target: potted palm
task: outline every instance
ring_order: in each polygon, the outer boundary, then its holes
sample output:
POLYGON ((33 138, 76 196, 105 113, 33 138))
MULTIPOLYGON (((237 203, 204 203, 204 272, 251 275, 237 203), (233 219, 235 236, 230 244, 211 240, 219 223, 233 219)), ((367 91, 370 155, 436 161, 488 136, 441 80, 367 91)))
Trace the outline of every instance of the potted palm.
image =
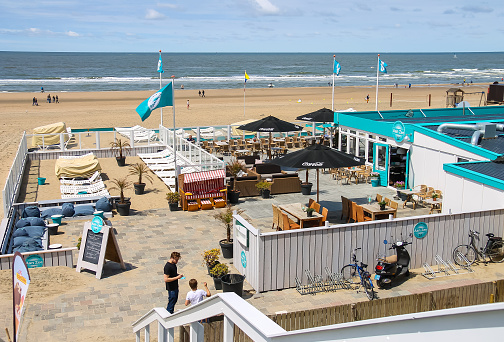
POLYGON ((126 177, 122 178, 117 178, 110 180, 114 186, 109 189, 112 190, 119 190, 120 194, 119 202, 116 202, 116 207, 119 215, 124 216, 128 216, 129 214, 131 203, 130 201, 125 199, 124 195, 124 191, 129 188, 130 188, 132 183, 126 177))
POLYGON ((219 264, 220 251, 218 248, 212 248, 214 249, 204 251, 202 254, 203 258, 203 264, 207 266, 208 274, 212 274, 210 272, 213 267, 218 264, 219 264))
POLYGON ((170 211, 177 211, 178 209, 178 204, 180 200, 180 194, 177 192, 173 192, 171 191, 166 194, 166 198, 168 202, 170 211))
POLYGON ((313 216, 313 212, 316 210, 313 208, 308 208, 306 209, 307 217, 311 217, 313 216))
POLYGON ((310 169, 306 169, 306 181, 301 183, 301 191, 303 195, 310 195, 311 193, 312 185, 314 185, 310 182, 308 182, 309 170, 310 169))
POLYGON ((261 181, 256 184, 255 185, 257 189, 258 189, 262 196, 262 198, 266 199, 270 197, 271 190, 270 189, 271 184, 269 182, 263 181, 261 181))
POLYGON ((228 199, 230 203, 234 204, 238 203, 240 192, 239 190, 236 190, 236 178, 238 174, 240 171, 244 171, 245 167, 244 165, 239 162, 238 161, 238 160, 234 158, 229 161, 227 165, 227 170, 231 176, 232 177, 233 185, 232 190, 228 192, 228 199))
POLYGON ((431 196, 433 200, 433 201, 437 201, 437 199, 439 196, 439 194, 434 192, 434 194, 433 192, 431 196))
POLYGON ((229 273, 229 267, 225 264, 219 263, 214 266, 210 271, 210 275, 213 277, 215 289, 217 290, 221 290, 222 288, 222 282, 221 278, 229 273))
POLYGON ((136 163, 132 165, 130 165, 130 169, 129 174, 132 175, 138 176, 138 182, 134 183, 133 183, 135 191, 135 194, 139 195, 144 193, 146 183, 143 183, 142 180, 145 179, 152 183, 153 180, 150 174, 151 172, 150 170, 145 163, 136 163))
POLYGON ((129 143, 127 141, 119 139, 115 139, 115 141, 111 142, 111 147, 114 152, 116 156, 116 159, 118 166, 125 166, 125 161, 127 153, 129 153, 131 147, 129 143))
MULTIPOLYGON (((220 240, 219 243, 222 250, 223 256, 225 258, 233 258, 233 241, 231 238, 231 229, 233 222, 233 206, 229 205, 218 213, 213 215, 215 219, 223 223, 226 230, 226 239, 220 240)), ((237 214, 241 214, 245 210, 237 209, 237 214)))
POLYGON ((380 210, 385 210, 386 203, 383 199, 382 201, 378 202, 379 206, 380 206, 380 210))

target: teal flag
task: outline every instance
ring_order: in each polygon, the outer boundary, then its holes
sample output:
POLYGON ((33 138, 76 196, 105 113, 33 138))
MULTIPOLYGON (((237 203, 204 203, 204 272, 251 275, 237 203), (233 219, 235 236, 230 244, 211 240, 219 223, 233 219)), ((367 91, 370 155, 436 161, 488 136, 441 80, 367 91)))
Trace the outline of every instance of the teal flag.
POLYGON ((388 65, 383 61, 379 58, 379 71, 383 73, 387 73, 387 69, 386 68, 388 65))
POLYGON ((334 60, 334 64, 333 73, 337 74, 335 75, 337 76, 339 75, 341 68, 340 63, 338 61, 334 60))
POLYGON ((171 82, 164 87, 144 101, 136 108, 136 111, 140 116, 143 122, 149 117, 151 113, 154 109, 169 106, 173 106, 173 94, 171 82))
POLYGON ((164 73, 161 54, 160 52, 159 57, 158 64, 158 68, 157 72, 162 73, 164 73))

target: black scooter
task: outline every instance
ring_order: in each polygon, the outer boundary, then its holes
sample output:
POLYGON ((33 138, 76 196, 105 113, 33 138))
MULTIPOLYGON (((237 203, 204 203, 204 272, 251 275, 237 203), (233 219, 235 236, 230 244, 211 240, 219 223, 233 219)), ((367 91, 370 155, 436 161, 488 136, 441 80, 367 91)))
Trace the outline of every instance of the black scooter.
MULTIPOLYGON (((405 247, 412 244, 405 241, 399 241, 392 244, 391 249, 395 250, 396 254, 388 257, 383 256, 378 258, 378 263, 375 268, 375 279, 379 288, 384 288, 392 286, 392 281, 396 278, 402 276, 409 276, 410 272, 409 271, 410 256, 405 247)), ((384 241, 385 245, 388 242, 384 241)))

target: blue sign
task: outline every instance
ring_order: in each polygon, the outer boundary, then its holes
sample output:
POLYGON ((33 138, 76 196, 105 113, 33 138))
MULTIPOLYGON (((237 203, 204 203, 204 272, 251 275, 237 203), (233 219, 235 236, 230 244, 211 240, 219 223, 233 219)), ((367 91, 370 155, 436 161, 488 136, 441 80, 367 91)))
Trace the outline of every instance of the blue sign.
POLYGON ((26 260, 25 259, 28 268, 32 268, 43 267, 44 262, 42 257, 39 255, 35 254, 27 257, 26 260))
POLYGON ((392 134, 395 140, 395 141, 399 143, 403 141, 406 136, 406 132, 404 124, 400 121, 396 121, 393 125, 392 130, 392 134))
POLYGON ((243 250, 241 253, 241 263, 244 269, 245 267, 246 269, 247 263, 246 256, 243 250))
POLYGON ((99 233, 101 230, 104 224, 102 219, 98 216, 96 216, 92 219, 91 224, 91 228, 94 233, 99 233))
POLYGON ((421 239, 425 237, 427 235, 428 231, 428 227, 426 223, 424 222, 420 222, 416 224, 414 228, 414 235, 417 239, 421 239))

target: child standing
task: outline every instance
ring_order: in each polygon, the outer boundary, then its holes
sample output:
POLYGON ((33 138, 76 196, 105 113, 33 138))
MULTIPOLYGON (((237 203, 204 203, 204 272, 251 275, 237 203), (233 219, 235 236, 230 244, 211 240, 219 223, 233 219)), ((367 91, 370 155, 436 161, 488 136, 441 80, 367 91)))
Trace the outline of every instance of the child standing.
POLYGON ((202 301, 206 297, 210 297, 211 295, 206 282, 203 282, 203 284, 204 290, 198 289, 200 290, 197 289, 198 285, 198 283, 196 279, 192 279, 189 281, 189 285, 191 289, 192 290, 187 293, 185 304, 187 306, 190 304, 194 305, 202 301))

